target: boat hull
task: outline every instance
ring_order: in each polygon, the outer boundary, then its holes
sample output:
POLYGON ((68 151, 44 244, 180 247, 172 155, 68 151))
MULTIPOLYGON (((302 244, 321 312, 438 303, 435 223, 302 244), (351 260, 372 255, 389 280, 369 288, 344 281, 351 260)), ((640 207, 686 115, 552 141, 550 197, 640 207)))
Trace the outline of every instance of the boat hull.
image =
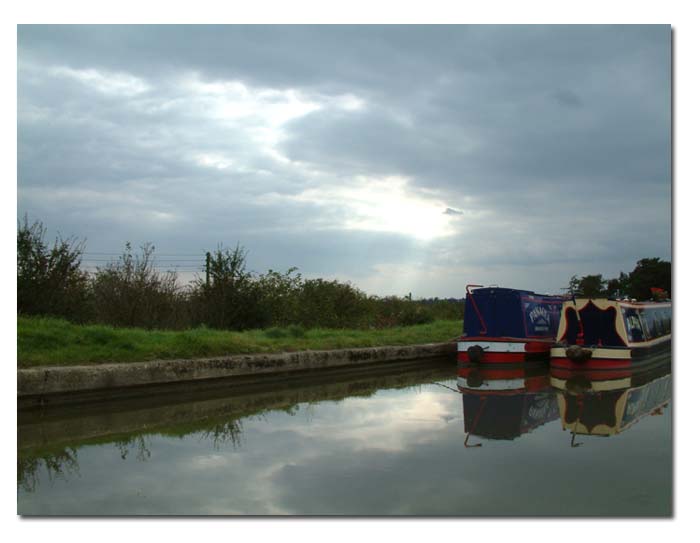
POLYGON ((552 341, 520 338, 494 338, 472 337, 463 337, 458 340, 457 349, 458 361, 465 363, 494 364, 507 364, 531 362, 546 362, 549 358, 552 341), (477 350, 475 355, 474 348, 481 348, 481 353, 477 350))
POLYGON ((584 361, 576 361, 567 356, 568 346, 556 344, 552 346, 550 353, 550 364, 552 368, 575 370, 587 369, 592 370, 611 370, 641 367, 656 363, 661 359, 668 356, 671 350, 671 336, 648 346, 634 346, 616 347, 598 346, 582 347, 585 351, 590 351, 590 358, 584 361))

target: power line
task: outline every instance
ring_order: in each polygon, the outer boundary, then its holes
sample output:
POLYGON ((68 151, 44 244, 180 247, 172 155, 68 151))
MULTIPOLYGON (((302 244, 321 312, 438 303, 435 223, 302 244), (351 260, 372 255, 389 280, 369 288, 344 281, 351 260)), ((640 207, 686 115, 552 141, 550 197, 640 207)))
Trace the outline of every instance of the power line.
MULTIPOLYGON (((171 269, 175 268, 180 269, 190 269, 203 270, 204 268, 203 266, 179 265, 171 266, 160 265, 148 266, 157 269, 171 269)), ((82 264, 82 267, 95 268, 106 268, 109 266, 104 266, 93 264, 82 264)))
MULTIPOLYGON (((194 253, 196 254, 188 253, 189 254, 181 253, 157 253, 161 256, 178 257, 191 257, 198 256, 203 257, 206 252, 204 251, 201 253, 194 253)), ((125 254, 124 252, 90 252, 86 251, 81 254, 87 255, 110 256, 121 256, 125 254)))
MULTIPOLYGON (((82 258, 81 261, 84 262, 120 262, 120 259, 108 258, 82 258)), ((195 260, 163 260, 159 259, 150 261, 156 263, 160 262, 169 263, 174 263, 176 264, 182 262, 200 262, 204 263, 206 261, 202 258, 195 260)), ((140 261, 143 262, 143 260, 140 261)))

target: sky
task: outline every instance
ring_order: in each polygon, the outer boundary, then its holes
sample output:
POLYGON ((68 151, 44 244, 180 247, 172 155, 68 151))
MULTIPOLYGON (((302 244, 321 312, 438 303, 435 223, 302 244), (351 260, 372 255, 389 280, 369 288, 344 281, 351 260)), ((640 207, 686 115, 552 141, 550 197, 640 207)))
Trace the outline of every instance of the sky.
POLYGON ((671 258, 671 68, 671 26, 30 26, 18 26, 17 104, 17 214, 44 223, 50 234, 86 239, 86 266, 99 266, 123 249, 125 242, 154 244, 159 266, 179 269, 185 281, 202 261, 204 251, 241 244, 248 252, 248 269, 260 272, 298 267, 303 276, 349 281, 370 294, 461 297, 468 282, 559 293, 572 275, 603 274, 607 279, 632 270, 641 257, 671 258))

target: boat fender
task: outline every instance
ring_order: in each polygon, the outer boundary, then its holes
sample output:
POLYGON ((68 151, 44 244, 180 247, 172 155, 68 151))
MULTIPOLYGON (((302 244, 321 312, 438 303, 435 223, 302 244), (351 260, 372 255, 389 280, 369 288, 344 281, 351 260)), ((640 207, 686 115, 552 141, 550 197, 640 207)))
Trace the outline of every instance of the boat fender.
POLYGON ((474 345, 469 347, 467 351, 469 359, 473 363, 480 363, 483 358, 484 353, 484 349, 479 345, 474 345))
POLYGON ((467 378, 467 385, 471 388, 478 388, 482 386, 484 381, 482 374, 478 370, 474 369, 468 373, 467 378))
POLYGON ((576 395, 582 394, 588 392, 592 389, 592 383, 589 379, 584 376, 580 375, 576 375, 570 378, 566 381, 565 386, 566 390, 571 394, 576 395))
POLYGON ((571 360, 576 363, 584 363, 590 359, 592 355, 592 350, 583 348, 577 345, 573 345, 566 349, 565 353, 567 357, 571 360))

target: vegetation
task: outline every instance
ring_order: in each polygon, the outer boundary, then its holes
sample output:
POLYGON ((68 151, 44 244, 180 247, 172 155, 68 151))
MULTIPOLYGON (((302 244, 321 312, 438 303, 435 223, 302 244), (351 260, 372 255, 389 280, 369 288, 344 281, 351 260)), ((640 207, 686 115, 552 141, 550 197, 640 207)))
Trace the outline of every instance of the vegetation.
MULTIPOLYGON (((421 343, 447 340, 458 336, 463 315, 463 299, 412 299, 410 294, 405 297, 370 297, 351 284, 317 278, 303 278, 296 268, 257 274, 246 269, 246 250, 238 245, 233 249, 220 247, 207 255, 203 273, 189 285, 181 286, 175 273, 158 271, 154 261, 155 247, 146 243, 137 254, 128 242, 122 256, 89 274, 80 269, 85 241, 57 238, 51 247, 45 240, 46 229, 39 221, 30 225, 26 218, 17 227, 17 265, 18 359, 21 366, 132 361, 166 358, 185 358, 228 354, 421 343)), ((621 272, 618 278, 604 279, 602 275, 572 276, 569 287, 582 296, 625 296, 641 299, 671 294, 671 264, 656 258, 645 258, 628 274, 621 272)))
POLYGON ((657 258, 645 258, 638 261, 634 270, 628 274, 620 271, 619 278, 603 279, 602 274, 594 275, 587 275, 580 278, 575 275, 570 279, 569 287, 576 295, 584 297, 626 297, 641 300, 647 300, 653 297, 671 298, 672 276, 671 263, 657 258))
POLYGON ((18 365, 22 367, 144 361, 158 359, 191 358, 238 354, 398 345, 407 345, 447 341, 457 337, 461 330, 461 320, 437 320, 428 324, 364 330, 354 329, 316 328, 305 329, 299 326, 277 327, 263 330, 233 331, 214 330, 204 327, 181 331, 148 330, 137 328, 119 328, 103 325, 78 325, 62 319, 18 316, 18 365))
POLYGON ((431 323, 437 319, 448 320, 462 319, 464 300, 413 300, 409 298, 368 296, 351 284, 317 278, 304 280, 295 267, 283 272, 270 270, 265 274, 256 274, 246 269, 247 252, 239 244, 233 249, 220 247, 215 251, 206 253, 206 263, 201 274, 190 285, 180 285, 176 273, 158 271, 154 261, 155 249, 151 244, 142 245, 140 253, 135 253, 128 242, 121 257, 88 274, 80 269, 84 244, 58 238, 51 249, 44 240, 46 230, 39 221, 30 226, 26 218, 18 229, 18 315, 60 317, 72 322, 150 329, 185 330, 201 326, 222 330, 247 330, 279 327, 371 329, 431 323))
POLYGON ((176 274, 172 272, 160 273, 155 269, 153 259, 154 248, 149 243, 143 246, 141 255, 134 255, 128 242, 124 253, 117 262, 110 263, 98 270, 90 282, 87 297, 93 300, 93 321, 107 323, 117 326, 140 327, 152 328, 157 324, 168 328, 176 326, 182 319, 181 313, 185 312, 183 295, 178 287, 176 274))
POLYGON ((80 269, 81 259, 84 243, 73 239, 57 238, 51 248, 44 241, 46 231, 42 223, 36 222, 30 226, 26 217, 18 229, 17 238, 17 310, 19 314, 46 314, 70 317, 79 322, 83 321, 88 314, 89 282, 88 275, 80 269))

